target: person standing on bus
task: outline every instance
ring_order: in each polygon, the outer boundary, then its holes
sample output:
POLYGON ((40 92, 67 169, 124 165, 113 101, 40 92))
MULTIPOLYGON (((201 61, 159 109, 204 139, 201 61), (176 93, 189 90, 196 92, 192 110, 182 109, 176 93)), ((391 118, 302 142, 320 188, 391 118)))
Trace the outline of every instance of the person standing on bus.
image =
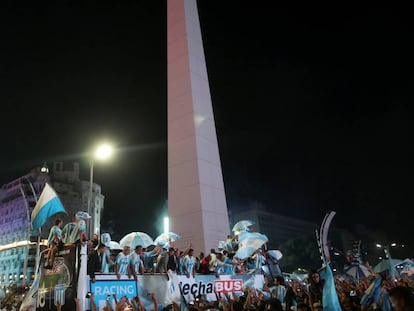
POLYGON ((51 228, 48 239, 48 245, 49 249, 47 257, 47 260, 45 264, 45 268, 50 269, 54 266, 53 265, 56 253, 58 251, 58 247, 62 242, 62 230, 61 230, 63 222, 59 219, 55 220, 55 225, 51 228))
POLYGON ((117 278, 120 279, 122 274, 123 275, 128 275, 129 279, 131 277, 130 264, 130 247, 128 246, 124 246, 123 251, 119 253, 116 259, 115 269, 116 271, 117 278))

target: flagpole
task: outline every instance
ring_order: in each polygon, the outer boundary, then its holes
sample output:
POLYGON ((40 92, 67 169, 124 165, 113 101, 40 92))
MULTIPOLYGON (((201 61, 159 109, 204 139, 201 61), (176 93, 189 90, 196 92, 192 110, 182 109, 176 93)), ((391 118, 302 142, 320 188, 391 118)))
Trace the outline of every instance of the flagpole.
POLYGON ((90 219, 89 226, 88 234, 89 240, 92 236, 94 227, 94 218, 95 214, 94 209, 92 206, 93 190, 93 183, 94 167, 94 163, 92 157, 90 160, 90 178, 88 202, 87 210, 88 214, 92 216, 91 221, 90 219))
MULTIPOLYGON (((38 230, 37 244, 36 251, 35 271, 34 279, 38 278, 37 277, 40 263, 40 250, 41 232, 41 226, 38 230)), ((33 186, 31 186, 35 199, 37 205, 38 199, 34 190, 33 186)), ((32 224, 30 221, 30 225, 32 228, 32 224)), ((45 184, 44 187, 46 184, 45 182, 45 184)))
POLYGON ((38 231, 38 238, 37 242, 36 257, 35 270, 35 274, 34 278, 36 279, 36 277, 37 277, 40 264, 40 251, 41 233, 41 228, 39 228, 38 231))
MULTIPOLYGON (((29 207, 24 190, 22 184, 20 184, 20 190, 24 200, 26 209, 28 224, 27 231, 28 229, 28 240, 29 242, 26 248, 26 257, 24 262, 23 275, 23 281, 22 279, 23 284, 26 284, 27 272, 28 251, 31 244, 30 239, 30 233, 32 228, 31 219, 29 211, 29 207)), ((32 184, 30 180, 26 177, 25 179, 29 185, 36 203, 37 203, 38 199, 36 193, 32 184)), ((37 263, 35 266, 35 277, 37 273, 37 263)), ((39 248, 39 242, 37 246, 37 252, 39 248)), ((36 261, 38 260, 38 256, 36 256, 36 261)), ((39 235, 38 240, 40 236, 40 232, 39 235)))
POLYGON ((30 237, 31 225, 29 212, 29 208, 24 191, 21 183, 20 186, 20 190, 23 197, 26 209, 27 219, 28 222, 27 231, 28 242, 26 246, 26 251, 24 263, 23 272, 23 279, 22 281, 23 285, 26 285, 27 271, 27 266, 28 258, 30 243, 30 237))
MULTIPOLYGON (((37 275, 38 275, 38 271, 40 263, 40 248, 41 232, 41 228, 39 228, 38 231, 38 235, 36 251, 35 271, 34 279, 36 279, 37 275)), ((35 191, 33 186, 31 182, 29 180, 29 186, 30 186, 34 196, 36 204, 37 204, 38 200, 38 198, 35 191)), ((32 224, 30 221, 30 227, 32 230, 32 224)), ((47 182, 46 181, 44 186, 46 186, 47 182)))

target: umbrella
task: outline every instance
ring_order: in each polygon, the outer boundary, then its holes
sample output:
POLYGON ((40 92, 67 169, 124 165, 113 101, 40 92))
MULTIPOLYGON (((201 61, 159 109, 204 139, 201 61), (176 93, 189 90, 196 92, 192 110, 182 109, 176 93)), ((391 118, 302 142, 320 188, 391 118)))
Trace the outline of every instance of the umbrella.
POLYGON ((274 259, 278 261, 283 257, 282 253, 278 250, 268 250, 267 253, 274 259))
POLYGON ((374 267, 374 271, 378 273, 388 270, 390 270, 392 264, 393 268, 394 267, 402 263, 403 261, 399 259, 391 259, 391 263, 389 259, 384 259, 374 267))
POLYGON ((114 241, 110 241, 108 244, 108 246, 110 249, 111 250, 122 250, 123 248, 118 242, 114 241))
POLYGON ((154 242, 151 237, 147 234, 143 232, 133 232, 126 235, 121 239, 119 244, 123 247, 128 246, 132 249, 139 245, 145 248, 153 244, 154 244, 154 242))
POLYGON ((180 239, 180 236, 177 234, 173 232, 166 232, 168 233, 163 233, 158 236, 154 241, 155 246, 156 245, 158 244, 162 246, 165 245, 169 244, 169 242, 172 242, 180 239))
POLYGON ((367 267, 363 265, 359 264, 355 265, 350 265, 344 268, 346 274, 358 280, 365 277, 367 277, 372 274, 371 273, 367 267))
POLYGON ((242 220, 238 222, 233 226, 232 232, 244 232, 249 231, 248 227, 254 225, 254 222, 250 220, 242 220))

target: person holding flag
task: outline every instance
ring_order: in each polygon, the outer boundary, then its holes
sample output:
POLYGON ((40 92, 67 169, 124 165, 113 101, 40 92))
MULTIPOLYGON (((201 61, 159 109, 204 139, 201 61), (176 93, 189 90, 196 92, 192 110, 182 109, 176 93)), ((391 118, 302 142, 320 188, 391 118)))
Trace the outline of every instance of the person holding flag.
POLYGON ((48 251, 47 260, 45 263, 45 267, 46 269, 50 269, 53 267, 55 256, 59 246, 62 242, 62 225, 63 223, 61 219, 57 219, 55 222, 55 225, 51 228, 48 239, 48 251))
POLYGON ((91 218, 91 217, 88 213, 83 211, 80 211, 75 214, 76 222, 76 224, 73 230, 71 235, 71 239, 75 244, 78 243, 82 246, 84 246, 87 244, 88 238, 86 231, 87 227, 86 226, 86 222, 88 222, 91 218))
MULTIPOLYGON (((52 187, 46 182, 45 185, 37 202, 31 214, 31 221, 32 229, 39 231, 37 247, 37 255, 38 260, 36 264, 36 272, 40 262, 39 260, 40 248, 40 235, 41 227, 47 222, 48 218, 58 213, 67 213, 56 193, 52 187)), ((52 256, 49 256, 47 266, 53 265, 52 256)))

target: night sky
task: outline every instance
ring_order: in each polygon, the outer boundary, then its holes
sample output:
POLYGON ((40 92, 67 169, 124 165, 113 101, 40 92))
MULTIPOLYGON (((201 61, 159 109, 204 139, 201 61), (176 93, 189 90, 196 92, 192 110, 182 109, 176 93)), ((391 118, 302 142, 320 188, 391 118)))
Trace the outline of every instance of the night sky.
MULTIPOLYGON (((387 232, 391 238, 408 244, 412 238, 413 209, 412 204, 412 134, 412 114, 409 107, 414 98, 414 69, 411 19, 387 9, 331 10, 278 8, 271 2, 254 5, 250 2, 238 2, 202 0, 198 4, 226 191, 229 209, 235 211, 257 204, 268 210, 320 223, 327 209, 337 211, 335 226, 350 228, 357 223, 387 232)), ((108 163, 95 165, 95 181, 101 185, 105 197, 104 226, 114 229, 118 239, 130 231, 145 231, 154 236, 161 231, 161 218, 167 199, 167 153, 166 8, 165 1, 62 1, 43 2, 12 1, 0 4, 0 87, 1 121, 0 185, 29 172, 32 167, 58 160, 77 160, 81 162, 83 178, 88 180, 89 166, 85 154, 95 142, 105 138, 114 141, 119 149, 115 159, 108 163)))

